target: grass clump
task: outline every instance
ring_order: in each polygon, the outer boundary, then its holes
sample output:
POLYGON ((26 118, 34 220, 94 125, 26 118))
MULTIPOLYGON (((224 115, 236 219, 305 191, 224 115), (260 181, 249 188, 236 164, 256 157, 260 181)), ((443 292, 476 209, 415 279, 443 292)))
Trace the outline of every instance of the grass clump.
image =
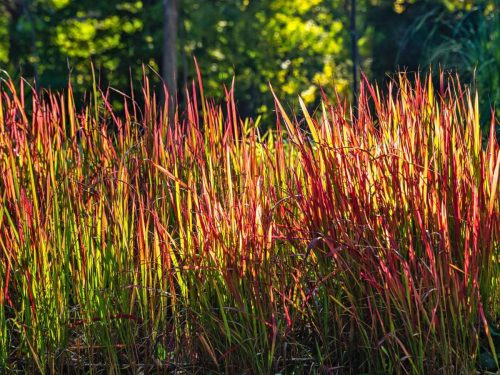
POLYGON ((38 93, 5 79, 0 87, 0 366, 5 372, 74 373, 178 372, 183 373, 334 373, 455 374, 498 370, 499 276, 499 199, 500 148, 495 138, 496 119, 492 120, 489 139, 481 138, 477 97, 462 89, 458 79, 441 80, 440 88, 434 88, 429 78, 400 76, 389 85, 387 96, 365 81, 361 88, 356 118, 344 102, 329 103, 325 97, 319 111, 310 114, 303 104, 301 117, 290 117, 276 98, 277 126, 263 135, 252 123, 239 119, 232 89, 226 91, 227 102, 220 106, 203 96, 202 85, 189 93, 185 112, 176 114, 174 123, 168 123, 168 108, 162 107, 145 78, 141 99, 123 95, 123 112, 116 113, 109 102, 112 91, 93 90, 91 102, 77 112, 70 85, 65 93, 38 93))

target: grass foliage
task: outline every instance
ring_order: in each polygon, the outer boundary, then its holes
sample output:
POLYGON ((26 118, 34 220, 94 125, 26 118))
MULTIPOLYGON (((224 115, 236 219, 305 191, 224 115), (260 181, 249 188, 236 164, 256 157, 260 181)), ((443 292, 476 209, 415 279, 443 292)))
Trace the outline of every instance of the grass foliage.
POLYGON ((252 123, 239 119, 232 89, 226 89, 226 102, 220 105, 204 97, 201 83, 190 88, 185 112, 176 114, 175 124, 168 124, 168 114, 145 79, 141 99, 95 87, 86 106, 77 112, 71 86, 63 93, 39 93, 7 79, 0 86, 0 366, 5 372, 74 373, 197 373, 454 374, 493 371, 498 367, 500 295, 499 189, 500 155, 493 118, 489 139, 481 139, 477 97, 462 89, 458 78, 442 79, 438 89, 427 78, 399 76, 383 95, 366 81, 362 85, 356 119, 346 102, 324 103, 317 111, 291 116, 276 99, 277 126, 263 135, 252 123), (119 95, 124 109, 117 114, 109 103, 119 95))

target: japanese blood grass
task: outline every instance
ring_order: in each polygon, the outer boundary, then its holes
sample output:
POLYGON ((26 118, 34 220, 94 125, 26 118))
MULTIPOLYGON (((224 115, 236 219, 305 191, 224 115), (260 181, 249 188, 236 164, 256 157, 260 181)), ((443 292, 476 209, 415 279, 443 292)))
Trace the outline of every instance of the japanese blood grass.
POLYGON ((303 119, 290 119, 277 99, 277 127, 263 136, 251 123, 239 120, 232 90, 226 91, 227 102, 221 106, 203 97, 202 85, 189 91, 185 112, 176 114, 176 124, 168 124, 168 108, 161 107, 145 78, 140 107, 134 97, 122 95, 123 113, 115 113, 110 103, 114 91, 93 89, 92 103, 76 112, 70 85, 65 93, 37 93, 7 80, 0 87, 0 366, 7 372, 67 373, 178 372, 189 373, 326 373, 465 374, 497 366, 495 330, 499 317, 499 185, 500 153, 491 122, 491 135, 482 148, 476 97, 461 89, 459 79, 449 79, 436 92, 430 80, 416 77, 413 84, 403 75, 391 83, 385 96, 365 81, 360 92, 357 120, 343 103, 329 104, 326 99, 314 116, 303 106, 303 119))

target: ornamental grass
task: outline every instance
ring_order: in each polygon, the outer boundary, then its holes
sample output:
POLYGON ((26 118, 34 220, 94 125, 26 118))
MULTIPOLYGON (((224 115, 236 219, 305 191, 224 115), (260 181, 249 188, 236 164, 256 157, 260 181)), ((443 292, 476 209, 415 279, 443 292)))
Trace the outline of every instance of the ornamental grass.
POLYGON ((25 83, 4 78, 0 84, 0 369, 6 373, 97 373, 356 374, 466 374, 497 371, 500 354, 500 209, 499 194, 500 150, 495 134, 498 123, 493 114, 489 134, 481 134, 477 95, 464 88, 457 77, 442 77, 434 86, 429 76, 399 74, 383 90, 363 80, 355 111, 343 99, 324 96, 318 108, 307 108, 300 99, 301 113, 290 114, 276 97, 276 124, 264 132, 252 121, 240 119, 232 88, 225 88, 225 101, 218 103, 204 96, 201 78, 186 90, 186 102, 170 122, 168 102, 159 97, 145 76, 140 96, 94 86, 83 105, 77 107, 70 83, 64 92, 35 91, 25 83))

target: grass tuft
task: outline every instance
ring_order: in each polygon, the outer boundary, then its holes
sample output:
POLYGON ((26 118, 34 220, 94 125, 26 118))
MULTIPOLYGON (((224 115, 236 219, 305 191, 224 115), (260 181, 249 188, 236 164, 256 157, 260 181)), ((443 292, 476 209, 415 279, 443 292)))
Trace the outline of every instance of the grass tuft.
POLYGON ((301 100, 302 116, 290 117, 276 98, 277 125, 264 134, 251 122, 239 119, 232 88, 226 90, 226 102, 220 105, 204 97, 201 82, 189 92, 185 112, 175 114, 176 123, 169 123, 168 108, 162 106, 145 77, 141 104, 122 93, 123 111, 115 112, 110 100, 111 90, 101 91, 94 85, 91 101, 77 111, 70 84, 64 93, 39 93, 7 79, 0 82, 0 368, 6 372, 73 373, 199 372, 264 374, 285 373, 456 374, 498 370, 500 341, 500 247, 499 200, 500 148, 494 135, 498 122, 493 118, 488 139, 481 137, 477 96, 462 88, 457 78, 441 79, 441 87, 434 87, 429 77, 399 75, 389 86, 386 96, 366 81, 361 86, 356 119, 343 102, 329 103, 325 97, 319 109, 311 113, 301 100))

